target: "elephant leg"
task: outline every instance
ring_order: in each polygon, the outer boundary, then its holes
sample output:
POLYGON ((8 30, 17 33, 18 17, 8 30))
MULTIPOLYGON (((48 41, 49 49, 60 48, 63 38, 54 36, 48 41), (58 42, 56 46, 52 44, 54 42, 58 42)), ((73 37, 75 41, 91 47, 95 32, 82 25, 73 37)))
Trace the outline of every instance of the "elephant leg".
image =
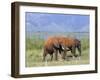
POLYGON ((49 55, 51 56, 51 62, 53 59, 53 54, 49 55))
POLYGON ((62 58, 65 60, 66 58, 66 49, 65 51, 64 49, 62 58))
POLYGON ((79 46, 77 47, 79 54, 80 57, 81 55, 81 46, 79 46))
POLYGON ((55 54, 55 60, 58 60, 58 51, 56 49, 55 54))
POLYGON ((76 52, 76 47, 74 46, 73 45, 72 50, 73 57, 77 57, 76 52))
POLYGON ((79 54, 78 60, 79 59, 80 61, 81 53, 81 47, 79 46, 77 47, 79 54))

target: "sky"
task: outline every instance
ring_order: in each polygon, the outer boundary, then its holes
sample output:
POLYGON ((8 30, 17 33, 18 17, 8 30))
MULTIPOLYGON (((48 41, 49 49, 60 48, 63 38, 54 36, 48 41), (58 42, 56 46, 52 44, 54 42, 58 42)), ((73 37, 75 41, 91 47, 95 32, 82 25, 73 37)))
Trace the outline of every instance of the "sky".
POLYGON ((78 15, 74 14, 60 14, 56 13, 58 14, 50 13, 38 13, 30 12, 26 12, 25 15, 25 23, 26 27, 25 25, 26 32, 89 32, 89 17, 91 16, 87 15, 82 15, 76 14, 78 15))

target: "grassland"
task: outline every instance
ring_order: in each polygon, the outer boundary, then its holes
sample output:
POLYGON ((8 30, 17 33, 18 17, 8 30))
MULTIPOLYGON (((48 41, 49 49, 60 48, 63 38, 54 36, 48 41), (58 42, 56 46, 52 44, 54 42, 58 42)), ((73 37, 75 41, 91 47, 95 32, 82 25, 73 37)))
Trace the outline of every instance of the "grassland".
MULTIPOLYGON (((42 57, 43 53, 43 49, 44 39, 40 39, 35 37, 31 38, 26 37, 26 54, 25 52, 26 56, 26 59, 25 57, 26 61, 26 67, 33 67, 38 66, 36 67, 41 66, 56 66, 60 65, 58 66, 65 65, 76 65, 85 64, 89 64, 89 42, 88 38, 85 37, 81 38, 82 50, 82 55, 80 59, 80 61, 78 58, 72 59, 72 57, 69 61, 65 60, 62 60, 60 54, 59 56, 59 60, 57 61, 56 62, 53 58, 53 61, 50 61, 50 56, 48 55, 47 57, 48 61, 47 62, 43 62, 42 60, 43 56, 42 57)), ((68 52, 69 55, 72 53, 68 52)), ((77 54, 79 53, 77 52, 76 52, 77 54)))

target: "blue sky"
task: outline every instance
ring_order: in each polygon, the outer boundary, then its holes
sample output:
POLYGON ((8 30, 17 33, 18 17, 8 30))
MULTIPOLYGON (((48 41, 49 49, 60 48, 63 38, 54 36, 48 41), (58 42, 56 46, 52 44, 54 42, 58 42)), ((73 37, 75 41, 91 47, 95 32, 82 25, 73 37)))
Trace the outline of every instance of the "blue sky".
POLYGON ((67 14, 58 14, 42 13, 34 13, 26 12, 25 19, 26 26, 24 27, 26 27, 26 31, 29 32, 38 32, 36 31, 45 32, 89 32, 89 15, 83 15, 67 14))

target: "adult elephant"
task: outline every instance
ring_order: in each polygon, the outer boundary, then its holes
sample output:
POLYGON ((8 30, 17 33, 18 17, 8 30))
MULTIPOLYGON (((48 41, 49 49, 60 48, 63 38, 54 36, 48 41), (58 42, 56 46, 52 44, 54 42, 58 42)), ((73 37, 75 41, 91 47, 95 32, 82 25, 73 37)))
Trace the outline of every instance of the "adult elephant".
POLYGON ((61 53, 62 50, 63 52, 62 47, 59 43, 59 37, 50 37, 45 41, 44 45, 44 49, 43 56, 43 61, 45 61, 47 55, 49 54, 51 57, 51 62, 53 58, 53 54, 55 54, 55 60, 58 60, 58 53, 61 53))
POLYGON ((71 52, 75 58, 76 56, 77 58, 76 52, 76 48, 78 50, 79 54, 80 57, 81 55, 81 44, 80 40, 72 38, 66 37, 59 37, 59 43, 62 47, 63 53, 64 51, 63 58, 64 60, 66 57, 67 51, 71 51, 71 52))

